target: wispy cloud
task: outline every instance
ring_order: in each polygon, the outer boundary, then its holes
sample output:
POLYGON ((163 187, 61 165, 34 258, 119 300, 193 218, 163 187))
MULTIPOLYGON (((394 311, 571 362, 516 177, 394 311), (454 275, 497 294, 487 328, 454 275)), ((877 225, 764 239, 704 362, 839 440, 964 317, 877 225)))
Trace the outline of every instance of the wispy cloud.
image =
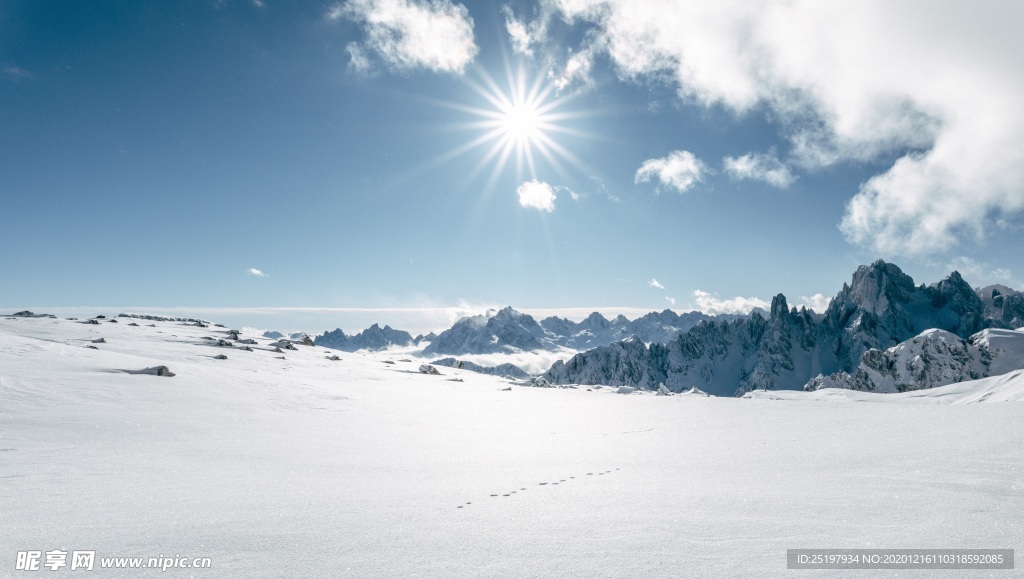
POLYGON ((681 193, 685 192, 701 181, 706 170, 706 166, 689 151, 678 150, 672 152, 664 158, 656 158, 645 160, 635 174, 635 183, 650 182, 652 178, 657 180, 661 185, 670 187, 681 193))
POLYGON ((512 12, 509 6, 505 5, 502 11, 505 16, 505 25, 512 47, 514 53, 520 54, 529 57, 534 57, 532 46, 534 39, 532 35, 523 21, 516 18, 512 12))
POLYGON ((659 282, 655 279, 653 278, 647 282, 649 286, 655 288, 665 290, 663 289, 667 289, 659 282))
POLYGON ((675 306, 677 302, 675 298, 666 296, 665 299, 673 306, 675 306))
POLYGON ((559 92, 564 91, 572 84, 584 89, 592 85, 591 72, 595 55, 594 49, 586 47, 569 55, 564 64, 549 71, 549 77, 559 92))
POLYGON ((977 287, 995 284, 1014 285, 1019 286, 1019 283, 1014 281, 1012 271, 1006 268, 994 267, 988 263, 965 256, 958 256, 949 261, 947 268, 958 271, 968 282, 977 287))
POLYGON ((350 0, 331 6, 325 15, 328 20, 348 19, 363 25, 366 38, 362 43, 350 43, 347 48, 350 55, 350 67, 364 72, 370 67, 369 53, 377 55, 388 68, 399 70, 423 68, 437 72, 460 73, 473 61, 478 52, 473 33, 473 21, 464 5, 445 0, 350 0))
POLYGON ((796 179, 788 167, 777 159, 773 153, 765 154, 749 153, 739 157, 724 157, 723 162, 723 168, 726 174, 737 180, 749 179, 763 181, 777 188, 788 188, 796 179))
POLYGON ((525 208, 530 208, 548 212, 553 212, 555 208, 556 195, 553 187, 545 182, 532 179, 521 184, 516 191, 520 205, 525 208))
POLYGON ((711 315, 724 314, 748 314, 754 307, 765 309, 771 307, 768 301, 754 297, 742 297, 722 298, 716 293, 712 293, 696 289, 693 293, 697 310, 711 315))
POLYGON ((1 68, 4 77, 13 80, 19 80, 32 78, 33 74, 25 69, 12 65, 6 65, 1 68))
POLYGON ((249 268, 247 271, 248 274, 257 277, 266 277, 269 275, 258 269, 254 268, 249 268))

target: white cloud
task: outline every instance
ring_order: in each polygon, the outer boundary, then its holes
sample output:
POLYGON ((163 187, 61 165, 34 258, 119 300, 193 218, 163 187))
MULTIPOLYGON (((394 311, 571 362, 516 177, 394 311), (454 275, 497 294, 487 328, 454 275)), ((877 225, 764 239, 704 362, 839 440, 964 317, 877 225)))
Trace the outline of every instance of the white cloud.
POLYGON ((553 70, 549 71, 549 76, 558 91, 563 91, 572 84, 576 83, 585 88, 593 85, 590 73, 593 65, 594 53, 592 48, 588 47, 570 54, 564 65, 560 67, 560 73, 553 70))
POLYGON ((936 3, 929 0, 864 0, 837 6, 815 0, 723 0, 716 2, 673 0, 548 0, 539 18, 558 18, 585 28, 583 45, 600 50, 610 59, 622 79, 672 83, 684 100, 743 113, 764 107, 781 128, 781 136, 789 140, 792 161, 809 169, 847 161, 896 162, 853 191, 840 227, 848 240, 877 254, 922 256, 951 250, 963 239, 982 238, 995 220, 1019 220, 1024 208, 1024 108, 1018 105, 1024 90, 1024 38, 1019 29, 1024 17, 1024 2, 936 3))
POLYGON ((811 296, 801 296, 799 302, 794 306, 799 307, 803 306, 817 313, 824 313, 833 299, 820 293, 818 293, 811 296))
POLYGON ((778 188, 785 188, 792 184, 796 179, 788 167, 777 159, 774 154, 763 154, 749 153, 739 157, 724 157, 723 162, 724 171, 734 179, 738 180, 747 179, 760 180, 778 188))
POLYGON ((648 283, 649 286, 655 288, 665 290, 663 289, 667 289, 660 283, 655 279, 652 278, 648 283))
POLYGON ((519 54, 529 57, 533 57, 533 52, 531 45, 533 42, 533 38, 524 22, 515 18, 510 8, 506 5, 503 9, 505 16, 505 27, 512 45, 513 52, 519 54))
POLYGON ((258 269, 254 268, 247 269, 247 273, 253 276, 258 277, 266 277, 269 275, 258 269))
POLYGON ((1011 285, 1020 285, 1015 283, 1010 269, 999 267, 994 267, 985 262, 978 261, 966 256, 959 256, 950 260, 947 267, 951 270, 958 271, 967 282, 976 287, 998 284, 1011 285))
POLYGON ((665 299, 673 306, 677 305, 675 304, 677 303, 675 298, 666 296, 665 299))
POLYGON ((701 181, 706 170, 706 166, 689 151, 678 150, 670 153, 667 157, 645 160, 635 174, 635 183, 648 182, 653 178, 657 178, 661 185, 669 186, 682 193, 693 187, 696 183, 701 181))
POLYGON ((371 52, 380 57, 388 67, 398 70, 424 68, 437 72, 462 73, 478 52, 473 33, 473 21, 463 4, 454 4, 449 0, 349 0, 345 3, 332 6, 325 15, 330 20, 346 18, 364 25, 366 38, 362 44, 349 45, 347 49, 352 57, 349 65, 358 70, 365 70, 368 64, 366 60, 356 61, 371 52))
POLYGON ((516 191, 520 205, 525 208, 531 208, 543 211, 553 212, 555 208, 554 203, 556 199, 555 192, 551 185, 544 182, 533 179, 521 184, 516 191))
POLYGON ((354 71, 362 73, 369 73, 372 69, 372 65, 369 57, 361 46, 358 43, 352 42, 346 46, 346 50, 349 54, 349 62, 348 66, 354 71))
POLYGON ((724 299, 720 298, 717 293, 711 293, 700 290, 694 290, 694 298, 697 310, 711 315, 724 314, 748 314, 755 307, 766 309, 770 308, 770 302, 754 297, 736 297, 724 299))

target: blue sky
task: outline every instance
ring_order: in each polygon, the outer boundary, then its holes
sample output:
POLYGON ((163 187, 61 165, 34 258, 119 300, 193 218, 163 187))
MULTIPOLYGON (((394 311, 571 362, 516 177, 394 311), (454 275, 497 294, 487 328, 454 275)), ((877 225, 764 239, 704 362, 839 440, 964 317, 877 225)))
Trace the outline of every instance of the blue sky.
MULTIPOLYGON (((503 304, 525 309, 742 310, 784 292, 792 303, 824 304, 858 266, 882 256, 899 264, 919 282, 934 282, 958 268, 972 284, 1022 285, 1020 210, 1024 208, 1024 46, 1013 28, 1024 19, 1021 3, 956 4, 865 2, 826 7, 817 2, 636 2, 573 0, 509 3, 406 0, 315 2, 199 0, 188 2, 3 2, 0 6, 0 249, 0 307, 239 308, 231 315, 242 319, 247 308, 335 308, 327 325, 358 331, 366 317, 345 317, 343 308, 383 308, 380 321, 401 327, 415 308, 473 310, 503 304)), ((301 325, 283 313, 280 326, 301 325)))

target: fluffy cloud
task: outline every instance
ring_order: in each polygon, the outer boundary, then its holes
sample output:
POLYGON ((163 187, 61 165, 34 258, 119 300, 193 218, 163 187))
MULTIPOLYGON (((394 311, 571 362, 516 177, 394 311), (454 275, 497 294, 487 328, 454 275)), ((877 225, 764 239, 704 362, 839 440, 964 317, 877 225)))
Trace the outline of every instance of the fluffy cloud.
POLYGON ((936 3, 926 0, 844 2, 842 8, 815 0, 724 0, 717 2, 674 0, 545 0, 539 19, 559 18, 587 29, 583 48, 599 50, 610 59, 622 79, 672 83, 685 101, 723 107, 742 113, 764 107, 777 122, 791 147, 791 160, 807 170, 849 160, 893 163, 853 192, 839 227, 849 241, 880 254, 921 256, 947 251, 964 238, 983 238, 994 219, 1018 219, 1024 208, 1024 107, 1019 106, 1019 95, 1024 93, 1024 37, 1018 29, 1024 18, 1024 2, 936 3))
POLYGON ((665 287, 655 279, 652 278, 648 283, 649 286, 658 289, 662 289, 664 291, 665 287))
POLYGON ((516 191, 520 205, 525 208, 531 208, 548 212, 553 212, 555 208, 556 195, 553 187, 545 182, 532 179, 521 184, 516 191))
POLYGON ((473 33, 473 21, 463 4, 454 4, 449 0, 349 0, 345 3, 332 6, 325 15, 331 20, 345 18, 364 25, 366 40, 360 44, 350 44, 347 49, 351 57, 350 65, 357 70, 366 70, 370 64, 366 56, 370 51, 380 57, 389 68, 400 70, 423 68, 437 72, 462 73, 478 52, 473 33))
POLYGON ((694 290, 694 299, 697 310, 711 315, 724 314, 748 314, 755 307, 767 310, 770 306, 770 302, 754 297, 736 297, 724 299, 715 294, 699 290, 694 290))
POLYGON ((666 157, 645 160, 635 174, 635 183, 650 182, 652 178, 656 178, 661 185, 671 187, 682 193, 688 190, 701 180, 703 175, 707 170, 705 165, 690 152, 681 150, 672 152, 666 157))
POLYGON ((260 270, 255 268, 251 268, 247 270, 247 273, 253 276, 258 277, 267 277, 268 274, 267 274, 260 270))
POLYGON ((733 178, 739 180, 750 179, 763 181, 777 188, 785 188, 792 184, 796 179, 788 167, 778 160, 774 154, 761 154, 749 153, 739 157, 724 157, 723 162, 724 171, 733 178))

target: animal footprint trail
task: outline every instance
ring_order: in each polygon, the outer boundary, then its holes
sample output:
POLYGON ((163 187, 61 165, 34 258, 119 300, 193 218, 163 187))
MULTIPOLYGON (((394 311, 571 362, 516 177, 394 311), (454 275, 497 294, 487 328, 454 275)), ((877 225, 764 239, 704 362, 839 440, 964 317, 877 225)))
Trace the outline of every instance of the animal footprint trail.
MULTIPOLYGON (((537 486, 551 488, 560 485, 565 485, 576 480, 576 475, 556 480, 541 481, 537 482, 537 486)), ((511 498, 512 496, 526 491, 529 487, 519 487, 518 490, 513 489, 507 492, 489 493, 489 497, 494 498, 511 498)), ((467 506, 472 505, 472 501, 468 501, 463 504, 456 505, 456 509, 463 509, 467 506)), ((596 473, 598 476, 613 473, 612 469, 596 473)), ((586 476, 593 476, 596 472, 587 472, 586 476)), ((615 471, 621 470, 618 468, 614 468, 615 471)))

